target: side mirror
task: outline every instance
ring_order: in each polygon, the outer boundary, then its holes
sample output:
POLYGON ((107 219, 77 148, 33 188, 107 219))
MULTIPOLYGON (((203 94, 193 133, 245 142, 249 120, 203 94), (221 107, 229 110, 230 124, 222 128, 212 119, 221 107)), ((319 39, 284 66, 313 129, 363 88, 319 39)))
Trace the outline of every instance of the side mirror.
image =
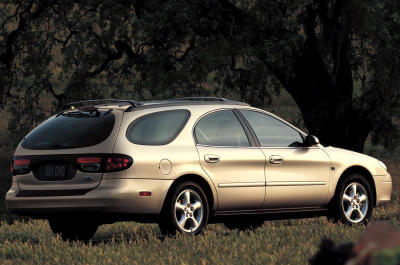
POLYGON ((315 136, 311 135, 307 135, 304 142, 306 145, 307 146, 311 146, 319 144, 319 139, 315 136))

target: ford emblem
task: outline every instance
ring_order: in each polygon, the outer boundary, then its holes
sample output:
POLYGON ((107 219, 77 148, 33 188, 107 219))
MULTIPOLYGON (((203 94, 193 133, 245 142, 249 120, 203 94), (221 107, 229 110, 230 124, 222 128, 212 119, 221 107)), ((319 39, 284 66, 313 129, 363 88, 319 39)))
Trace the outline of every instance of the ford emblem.
POLYGON ((91 182, 95 179, 91 176, 84 176, 83 179, 84 182, 91 182))

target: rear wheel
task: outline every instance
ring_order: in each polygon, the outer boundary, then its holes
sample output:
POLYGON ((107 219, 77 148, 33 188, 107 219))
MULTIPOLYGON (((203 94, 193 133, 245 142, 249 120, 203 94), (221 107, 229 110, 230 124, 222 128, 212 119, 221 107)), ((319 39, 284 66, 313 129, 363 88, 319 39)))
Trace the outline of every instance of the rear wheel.
POLYGON ((202 188, 196 182, 183 182, 176 186, 167 200, 160 219, 159 225, 161 232, 165 235, 170 235, 179 232, 187 234, 199 234, 204 228, 207 225, 209 216, 209 207, 207 198, 202 188))
POLYGON ((351 174, 343 181, 338 185, 338 192, 335 201, 333 211, 334 219, 350 224, 366 224, 371 216, 372 215, 374 199, 372 189, 366 178, 359 174, 351 174))
POLYGON ((49 224, 51 229, 54 234, 59 234, 64 241, 87 241, 93 237, 97 230, 99 225, 89 220, 73 220, 66 218, 58 217, 56 218, 52 218, 48 219, 49 224))

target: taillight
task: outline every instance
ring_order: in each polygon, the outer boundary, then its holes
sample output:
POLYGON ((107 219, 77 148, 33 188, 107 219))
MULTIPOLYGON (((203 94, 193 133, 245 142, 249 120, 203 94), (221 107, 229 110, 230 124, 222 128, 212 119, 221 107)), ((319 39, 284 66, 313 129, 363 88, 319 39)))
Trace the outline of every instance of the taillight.
POLYGON ((30 162, 30 159, 15 159, 14 162, 14 166, 29 166, 30 162))
POLYGON ((98 156, 86 156, 78 157, 76 160, 78 164, 81 171, 88 172, 112 172, 125 170, 131 166, 134 160, 129 156, 120 154, 102 154, 98 156))
POLYGON ((11 173, 14 175, 26 174, 30 172, 30 159, 22 158, 14 158, 11 168, 11 173))
POLYGON ((102 159, 101 157, 80 157, 76 159, 80 167, 81 171, 88 172, 96 172, 100 171, 101 167, 101 163, 102 159))
POLYGON ((79 164, 86 164, 97 163, 101 163, 102 158, 100 157, 80 157, 76 159, 79 164))
POLYGON ((107 158, 105 166, 105 171, 108 172, 119 171, 124 170, 128 168, 132 165, 133 161, 131 157, 124 155, 115 155, 107 158))

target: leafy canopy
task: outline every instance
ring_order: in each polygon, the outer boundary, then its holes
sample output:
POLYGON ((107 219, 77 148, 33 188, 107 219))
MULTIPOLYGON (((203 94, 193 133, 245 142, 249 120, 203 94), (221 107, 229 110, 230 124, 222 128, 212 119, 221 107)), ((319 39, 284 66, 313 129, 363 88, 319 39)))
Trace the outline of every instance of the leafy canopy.
POLYGON ((0 104, 12 106, 12 125, 23 134, 49 111, 49 94, 56 109, 67 102, 86 98, 117 97, 139 99, 161 98, 197 95, 213 95, 229 97, 245 101, 262 108, 269 103, 273 94, 285 89, 291 94, 301 110, 306 128, 324 140, 339 145, 351 145, 343 140, 361 138, 362 146, 369 132, 377 132, 374 139, 389 146, 398 138, 394 132, 399 128, 399 109, 400 63, 399 58, 400 36, 400 2, 389 0, 279 0, 272 1, 250 0, 144 0, 128 1, 124 0, 82 1, 11 0, 0 3, 0 104), (348 135, 347 131, 354 131, 357 135, 348 135), (363 130, 358 132, 354 125, 363 130))

